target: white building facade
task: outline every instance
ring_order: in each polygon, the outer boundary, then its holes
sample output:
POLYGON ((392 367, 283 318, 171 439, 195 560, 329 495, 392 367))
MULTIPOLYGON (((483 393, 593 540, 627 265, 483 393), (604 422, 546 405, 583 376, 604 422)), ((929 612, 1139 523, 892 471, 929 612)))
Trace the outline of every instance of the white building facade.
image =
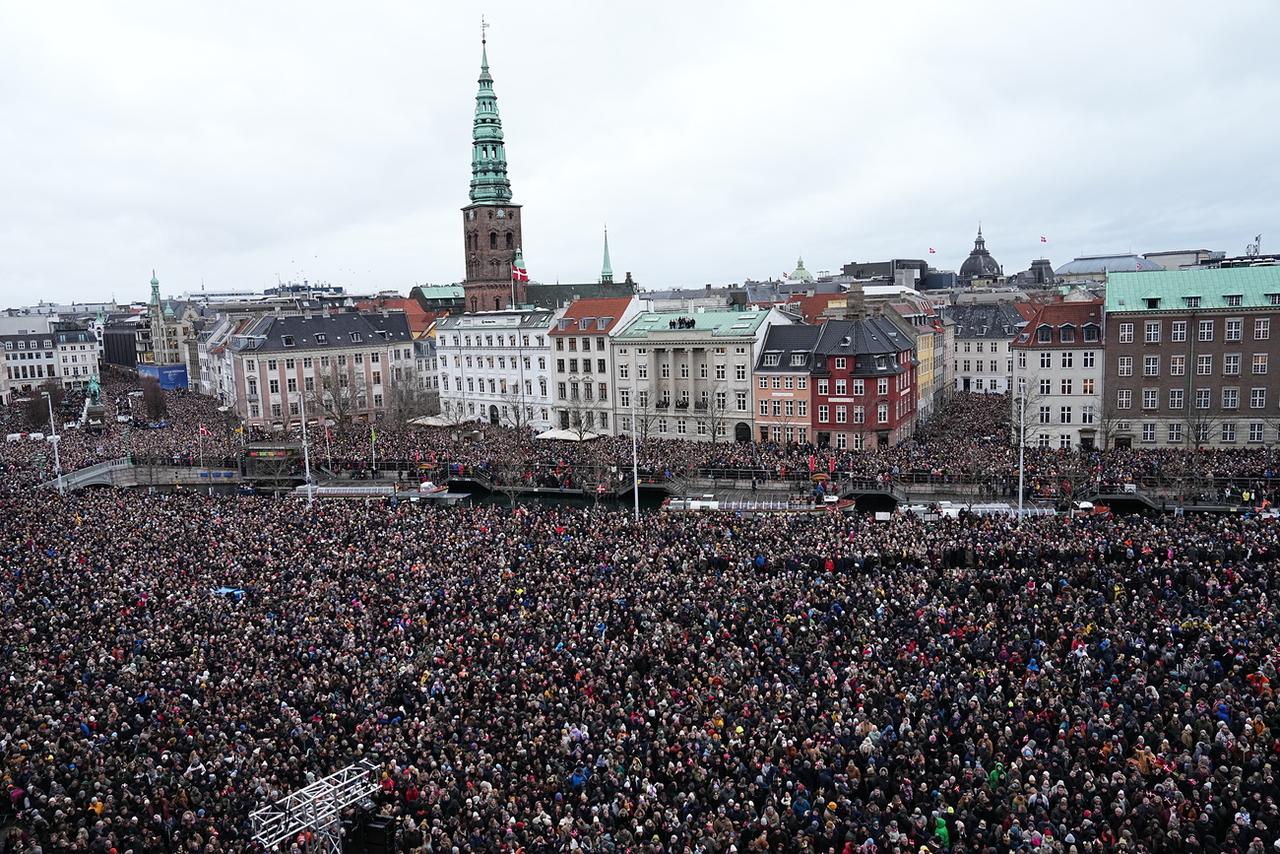
POLYGON ((749 441, 754 436, 752 370, 770 326, 793 323, 792 319, 773 308, 766 310, 694 310, 690 312, 641 312, 611 340, 616 378, 618 433, 634 432, 643 438, 670 438, 704 442, 749 441))
POLYGON ((1013 341, 1013 390, 1011 401, 1015 442, 1020 425, 1025 424, 1027 444, 1042 448, 1097 448, 1103 418, 1102 401, 1105 364, 1102 301, 1048 303, 1040 307, 1013 341))
POLYGON ((544 309, 526 308, 473 313, 446 317, 437 322, 436 347, 440 380, 440 418, 458 424, 475 421, 542 432, 552 427, 549 332, 559 313, 544 309))

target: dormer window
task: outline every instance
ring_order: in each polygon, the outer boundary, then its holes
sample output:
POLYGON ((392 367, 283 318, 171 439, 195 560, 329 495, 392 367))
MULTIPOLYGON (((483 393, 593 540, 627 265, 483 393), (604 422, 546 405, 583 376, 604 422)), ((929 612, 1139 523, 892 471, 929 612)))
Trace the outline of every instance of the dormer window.
POLYGON ((282 335, 282 345, 285 347, 291 347, 295 346, 295 340, 294 336, 290 335, 282 335))
POLYGON ((1037 328, 1037 341, 1041 343, 1049 343, 1052 339, 1052 329, 1047 325, 1043 325, 1037 328))
POLYGON ((1269 293, 1266 295, 1270 305, 1280 305, 1280 293, 1269 293))
POLYGON ((1084 341, 1092 343, 1095 343, 1099 341, 1099 328, 1095 325, 1090 324, 1083 327, 1084 341))
POLYGON ((804 366, 806 359, 805 354, 802 353, 792 354, 791 361, 791 366, 804 366))
POLYGON ((763 363, 765 367, 774 367, 780 365, 780 354, 773 353, 775 354, 765 354, 763 363))
POLYGON ((597 326, 600 331, 607 330, 613 321, 613 317, 602 317, 597 319, 597 326))
POLYGON ((1146 309, 1159 309, 1160 298, 1156 297, 1145 298, 1146 309))
POLYGON ((1186 308, 1199 308, 1201 303, 1201 296, 1184 296, 1183 301, 1186 308))
POLYGON ((327 344, 327 335, 324 333, 316 333, 314 336, 314 340, 316 344, 327 344))
POLYGON ((351 332, 350 335, 350 341, 353 343, 362 343, 362 335, 358 332, 351 332))
POLYGON ((1075 341, 1075 330, 1073 326, 1068 324, 1060 328, 1060 340, 1064 343, 1071 343, 1075 341))
POLYGON ((579 328, 584 331, 586 331, 590 328, 590 324, 595 319, 591 317, 584 317, 579 320, 579 328))
POLYGON ((1225 295, 1225 303, 1227 307, 1241 307, 1242 303, 1242 294, 1231 294, 1229 295, 1225 295))

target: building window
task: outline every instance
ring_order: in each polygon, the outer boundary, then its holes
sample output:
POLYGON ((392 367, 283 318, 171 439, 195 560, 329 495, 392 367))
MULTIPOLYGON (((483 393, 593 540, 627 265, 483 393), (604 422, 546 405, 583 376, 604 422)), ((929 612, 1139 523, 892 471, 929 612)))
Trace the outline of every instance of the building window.
POLYGON ((1052 352, 1045 351, 1040 353, 1040 367, 1043 369, 1051 368, 1052 352))
POLYGON ((1145 443, 1154 443, 1156 440, 1156 424, 1153 422, 1144 422, 1141 426, 1141 440, 1145 443))
POLYGON ((1082 368, 1095 368, 1095 355, 1094 351, 1084 351, 1082 354, 1082 368))
POLYGON ((1049 424, 1051 420, 1051 408, 1048 406, 1040 406, 1038 413, 1038 419, 1040 424, 1049 424))
POLYGON ((1060 409, 1060 424, 1072 424, 1072 407, 1068 406, 1062 406, 1060 409))
POLYGON ((1250 422, 1249 427, 1249 442, 1264 442, 1264 424, 1261 422, 1250 422))
POLYGON ((1095 379, 1087 377, 1082 379, 1081 393, 1085 395, 1093 395, 1095 392, 1095 379))
POLYGON ((1154 410, 1158 408, 1158 402, 1159 390, 1155 388, 1144 388, 1142 392, 1142 408, 1145 410, 1154 410))
POLYGON ((1222 408, 1233 410, 1238 408, 1239 404, 1239 392, 1237 388, 1223 388, 1221 391, 1222 408))
POLYGON ((1221 426, 1221 441, 1225 443, 1234 443, 1236 440, 1236 428, 1234 423, 1230 422, 1224 422, 1221 426))
POLYGON ((888 394, 888 378, 879 378, 877 381, 877 396, 883 396, 888 394))
POLYGON ((1095 419, 1095 412, 1093 404, 1087 404, 1082 407, 1081 418, 1081 424, 1093 424, 1095 419))
POLYGON ((1187 335, 1187 321, 1171 321, 1171 341, 1176 342, 1185 342, 1187 335))
POLYGON ((1211 404, 1211 389, 1207 388, 1197 388, 1195 392, 1195 408, 1199 410, 1205 410, 1210 408, 1211 404))
POLYGON ((1052 393, 1052 381, 1048 378, 1040 378, 1038 384, 1038 393, 1041 395, 1048 395, 1052 393))
POLYGON ((739 364, 735 366, 735 380, 742 381, 746 379, 746 369, 745 365, 739 364))
POLYGON ((1050 343, 1052 339, 1052 328, 1046 325, 1043 325, 1037 328, 1037 341, 1040 343, 1050 343))
POLYGON ((769 353, 764 356, 763 366, 768 367, 774 367, 780 365, 781 354, 769 353))
POLYGON ((1199 321, 1198 330, 1198 340, 1201 342, 1211 342, 1214 338, 1214 321, 1210 319, 1199 321))
POLYGON ((737 391, 736 395, 737 411, 742 412, 747 412, 747 393, 743 391, 737 391))
POLYGON ((1074 351, 1064 351, 1061 355, 1061 367, 1066 368, 1073 368, 1073 361, 1074 351))
POLYGON ((1146 321, 1144 328, 1144 342, 1150 344, 1159 343, 1161 336, 1161 321, 1146 321))
POLYGON ((1233 376, 1240 374, 1241 362, 1241 354, 1224 354, 1223 365, 1223 371, 1224 375, 1233 376))
POLYGON ((1255 375, 1265 375, 1268 371, 1268 354, 1264 353, 1253 354, 1252 363, 1252 373, 1255 375))
POLYGON ((1123 410, 1127 410, 1131 408, 1132 391, 1128 389, 1118 389, 1117 394, 1116 403, 1117 409, 1123 410))
POLYGON ((838 357, 834 359, 834 368, 837 370, 842 370, 846 368, 846 359, 843 357, 838 357))
POLYGON ((766 399, 762 399, 758 401, 759 413, 760 416, 768 416, 769 412, 769 401, 766 399))
POLYGON ((1255 409, 1264 409, 1266 404, 1266 388, 1252 388, 1250 394, 1250 408, 1255 409))
POLYGON ((1129 356, 1120 356, 1118 359, 1118 375, 1122 377, 1128 377, 1133 375, 1133 357, 1129 356))
POLYGON ((1206 376, 1212 374, 1212 355, 1206 355, 1197 356, 1197 375, 1206 376))
POLYGON ((840 424, 847 423, 847 407, 843 405, 839 405, 835 407, 835 423, 840 424))
POLYGON ((1134 336, 1134 324, 1126 322, 1119 324, 1119 343, 1132 343, 1134 336))
POLYGON ((1180 355, 1173 355, 1170 359, 1170 374, 1173 376, 1181 376, 1185 375, 1186 356, 1180 355))
POLYGON ((888 423, 889 408, 887 403, 880 403, 877 407, 877 424, 884 424, 888 423))
POLYGON ((1172 410, 1181 410, 1184 405, 1184 391, 1181 389, 1170 389, 1168 393, 1168 407, 1172 410))
POLYGON ((1254 340, 1265 340, 1269 339, 1270 322, 1270 318, 1256 318, 1254 326, 1254 340))
POLYGON ((1237 342, 1242 340, 1242 334, 1243 320, 1238 318, 1233 318, 1225 320, 1224 340, 1228 342, 1237 342))
POLYGON ((1144 355, 1144 363, 1143 375, 1146 377, 1155 377, 1159 376, 1159 355, 1144 355))
POLYGON ((1167 433, 1167 442, 1170 444, 1181 444, 1183 435, 1182 425, 1179 421, 1168 424, 1167 433))

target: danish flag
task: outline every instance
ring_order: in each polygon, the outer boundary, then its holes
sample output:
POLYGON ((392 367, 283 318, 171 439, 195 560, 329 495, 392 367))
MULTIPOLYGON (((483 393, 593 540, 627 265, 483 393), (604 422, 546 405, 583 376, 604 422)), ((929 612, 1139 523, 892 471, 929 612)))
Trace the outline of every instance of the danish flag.
POLYGON ((516 266, 513 262, 511 269, 511 276, 513 281, 520 282, 529 282, 529 276, 527 269, 516 266))

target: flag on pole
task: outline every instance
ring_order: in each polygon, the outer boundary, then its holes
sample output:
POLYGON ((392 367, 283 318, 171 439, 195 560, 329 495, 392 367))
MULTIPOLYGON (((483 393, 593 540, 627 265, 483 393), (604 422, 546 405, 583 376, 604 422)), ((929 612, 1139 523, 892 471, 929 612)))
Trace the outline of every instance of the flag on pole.
POLYGON ((781 275, 782 275, 782 279, 786 280, 790 279, 790 275, 784 271, 781 275))
POLYGON ((198 431, 201 436, 211 436, 210 432, 202 422, 198 427, 198 431))
POLYGON ((239 434, 244 434, 244 426, 237 426, 233 431, 234 433, 239 434))
POLYGON ((371 424, 371 443, 376 443, 377 439, 376 432, 375 428, 371 424))
POLYGON ((518 282, 529 282, 529 275, 526 268, 519 267, 513 262, 511 270, 511 276, 513 281, 518 282))
POLYGON ((1047 236, 1041 235, 1040 238, 1040 242, 1043 243, 1048 243, 1047 236))
POLYGON ((928 248, 928 253, 931 254, 936 254, 936 252, 935 248, 931 247, 928 248))

